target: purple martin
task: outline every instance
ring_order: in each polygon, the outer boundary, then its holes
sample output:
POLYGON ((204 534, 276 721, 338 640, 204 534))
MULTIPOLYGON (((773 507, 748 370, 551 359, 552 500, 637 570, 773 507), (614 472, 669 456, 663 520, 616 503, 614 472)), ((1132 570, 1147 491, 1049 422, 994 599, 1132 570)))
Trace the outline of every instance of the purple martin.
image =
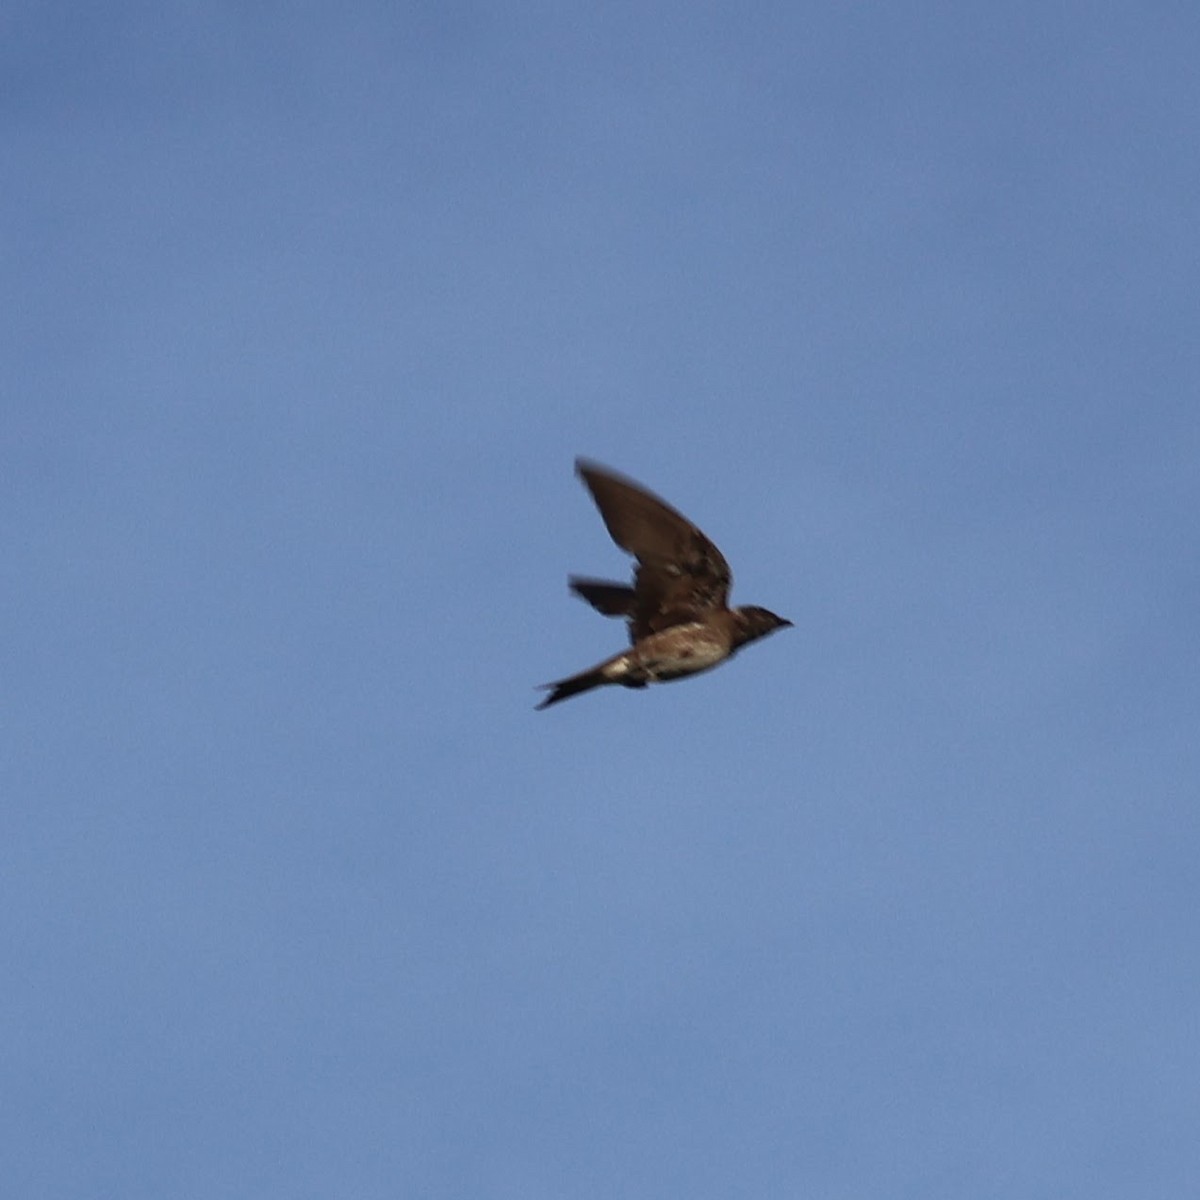
POLYGON ((718 666, 745 645, 793 623, 757 606, 728 607, 732 575, 726 559, 705 534, 662 499, 622 475, 584 459, 576 460, 576 471, 591 493, 614 543, 637 559, 632 585, 573 576, 569 578, 569 588, 603 614, 627 620, 631 647, 578 674, 542 686, 551 693, 536 707, 541 709, 597 687, 612 684, 633 688, 686 677, 718 666))

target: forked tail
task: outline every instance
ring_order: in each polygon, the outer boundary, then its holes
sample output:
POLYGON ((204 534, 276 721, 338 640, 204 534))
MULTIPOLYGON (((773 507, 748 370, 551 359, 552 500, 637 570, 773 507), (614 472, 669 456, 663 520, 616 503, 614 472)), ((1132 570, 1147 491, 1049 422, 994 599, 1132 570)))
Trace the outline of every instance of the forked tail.
POLYGON ((536 706, 537 710, 545 709, 549 706, 602 685, 607 682, 600 668, 592 668, 571 677, 542 686, 550 691, 549 695, 536 706))

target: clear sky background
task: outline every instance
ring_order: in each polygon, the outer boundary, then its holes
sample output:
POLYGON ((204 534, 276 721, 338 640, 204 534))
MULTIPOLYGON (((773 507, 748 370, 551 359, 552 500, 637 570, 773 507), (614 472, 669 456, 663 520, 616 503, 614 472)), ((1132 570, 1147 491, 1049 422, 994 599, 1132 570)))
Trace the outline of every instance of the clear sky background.
POLYGON ((0 19, 3 757, 0 805, 0 1148, 6 1196, 36 1198, 768 1198, 1185 1197, 1200 1179, 1200 135, 1200 14, 1189 4, 185 4, 10 3, 0 19), (696 520, 733 563, 736 601, 762 603, 797 623, 708 676, 639 693, 608 689, 537 714, 535 686, 617 651, 624 631, 566 594, 568 571, 621 577, 627 568, 571 469, 582 452, 642 480, 696 520))

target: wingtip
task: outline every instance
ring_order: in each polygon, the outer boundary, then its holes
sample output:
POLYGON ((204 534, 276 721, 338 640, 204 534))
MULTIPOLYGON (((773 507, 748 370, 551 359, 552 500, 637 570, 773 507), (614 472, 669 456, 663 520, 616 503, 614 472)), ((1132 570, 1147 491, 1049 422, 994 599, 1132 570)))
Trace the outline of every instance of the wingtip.
POLYGON ((581 478, 585 479, 590 475, 598 475, 612 478, 644 490, 642 485, 621 472, 588 456, 580 455, 574 459, 575 472, 581 478))
POLYGON ((595 460, 588 457, 580 455, 575 458, 574 465, 575 472, 578 477, 586 482, 587 476, 591 473, 599 472, 603 473, 608 470, 595 460))

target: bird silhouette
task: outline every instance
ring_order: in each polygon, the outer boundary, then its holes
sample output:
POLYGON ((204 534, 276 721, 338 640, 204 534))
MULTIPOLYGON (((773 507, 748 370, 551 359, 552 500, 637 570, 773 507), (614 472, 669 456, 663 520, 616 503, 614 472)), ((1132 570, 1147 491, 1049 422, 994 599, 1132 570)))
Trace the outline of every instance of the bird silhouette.
POLYGON ((550 693, 537 707, 541 709, 608 683, 634 688, 685 677, 716 667, 743 646, 793 623, 759 606, 728 607, 732 575, 726 559, 706 535, 670 505, 632 480, 586 459, 576 459, 576 471, 590 491, 613 541, 637 560, 632 585, 575 576, 569 578, 569 588, 604 615, 626 618, 631 647, 584 671, 543 686, 550 693))

